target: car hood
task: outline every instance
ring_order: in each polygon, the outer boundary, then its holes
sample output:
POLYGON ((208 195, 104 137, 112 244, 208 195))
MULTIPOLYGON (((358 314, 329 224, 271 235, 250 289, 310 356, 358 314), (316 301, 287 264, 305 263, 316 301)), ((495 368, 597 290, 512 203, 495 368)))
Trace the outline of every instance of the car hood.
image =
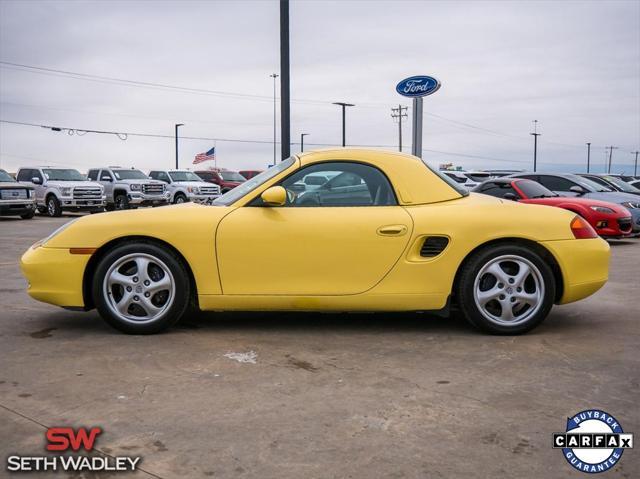
POLYGON ((90 181, 69 181, 51 180, 47 180, 46 186, 72 187, 95 187, 102 188, 102 185, 96 182, 90 181))
POLYGON ((116 211, 84 216, 73 221, 63 230, 45 243, 46 247, 66 248, 77 247, 82 244, 89 248, 97 248, 117 238, 128 236, 148 237, 169 243, 173 243, 176 236, 183 236, 195 242, 205 241, 210 243, 215 234, 215 229, 219 221, 227 214, 232 211, 233 207, 201 205, 194 203, 185 203, 180 205, 166 206, 159 208, 147 208, 132 210, 116 211))
POLYGON ((9 188, 32 189, 34 188, 30 185, 24 184, 16 182, 0 182, 0 188, 9 188))
POLYGON ((211 185, 210 183, 203 181, 174 181, 172 184, 174 185, 188 187, 198 187, 205 186, 210 187, 211 185))
POLYGON ((532 202, 536 204, 540 204, 552 206, 560 206, 580 205, 587 208, 594 206, 606 207, 613 210, 617 213, 627 216, 629 215, 629 211, 624 207, 617 203, 595 199, 596 198, 574 197, 567 197, 557 196, 559 197, 545 198, 530 198, 523 201, 532 202))
POLYGON ((627 193, 619 192, 590 192, 583 195, 578 198, 583 198, 599 200, 621 204, 627 202, 640 203, 640 198, 636 195, 627 193))

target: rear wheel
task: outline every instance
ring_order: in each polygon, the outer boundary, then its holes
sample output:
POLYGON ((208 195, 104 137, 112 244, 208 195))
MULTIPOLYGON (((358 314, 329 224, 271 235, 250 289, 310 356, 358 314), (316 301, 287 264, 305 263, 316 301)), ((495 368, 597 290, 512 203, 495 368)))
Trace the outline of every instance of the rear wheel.
POLYGON ((47 214, 51 217, 60 217, 62 213, 61 205, 58 199, 54 195, 50 195, 47 199, 47 214))
POLYGON ((540 255, 531 249, 518 245, 502 245, 481 250, 474 254, 464 266, 460 274, 457 293, 460 307, 466 319, 481 330, 495 334, 522 334, 539 325, 549 314, 555 297, 555 282, 552 270, 540 255))
POLYGON ((151 334, 163 331, 175 324, 186 312, 190 302, 191 290, 188 274, 181 260, 168 250, 149 243, 129 243, 117 247, 111 251, 99 262, 93 279, 92 288, 94 302, 100 314, 107 323, 120 331, 131 334, 151 334))
POLYGON ((32 210, 20 216, 23 219, 32 219, 35 215, 35 210, 32 210))

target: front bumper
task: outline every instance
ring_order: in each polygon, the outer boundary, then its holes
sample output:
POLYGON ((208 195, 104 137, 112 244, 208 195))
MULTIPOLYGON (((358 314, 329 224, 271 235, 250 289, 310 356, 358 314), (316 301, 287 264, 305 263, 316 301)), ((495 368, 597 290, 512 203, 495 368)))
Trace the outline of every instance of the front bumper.
POLYGON ((604 238, 621 238, 628 237, 633 235, 633 217, 616 217, 614 218, 609 218, 597 220, 592 224, 598 235, 604 238), (626 230, 622 231, 620 224, 621 220, 626 226, 626 230))
POLYGON ((30 213, 35 210, 36 206, 35 200, 24 201, 24 200, 16 201, 18 200, 0 200, 0 216, 17 216, 26 214, 30 213))
POLYGON ((161 195, 149 195, 139 192, 130 192, 127 196, 130 205, 143 206, 168 204, 170 200, 170 193, 166 192, 161 195))
POLYGON ((68 197, 63 197, 59 199, 60 203, 62 209, 95 209, 104 208, 106 201, 106 197, 104 196, 100 198, 76 199, 68 197))
POLYGON ((610 248, 607 242, 599 238, 583 239, 548 241, 540 243, 552 253, 561 269, 563 284, 562 295, 557 304, 564 304, 572 302, 588 297, 600 289, 608 280, 610 248))
POLYGON ((50 248, 33 245, 23 255, 20 262, 21 269, 29 284, 27 292, 34 299, 59 306, 77 308, 84 308, 83 289, 83 277, 86 266, 91 255, 71 254, 67 248, 50 248))
POLYGON ((190 195, 189 196, 189 200, 195 203, 204 204, 208 204, 212 203, 215 199, 219 198, 221 195, 217 194, 211 195, 198 195, 192 194, 190 195))

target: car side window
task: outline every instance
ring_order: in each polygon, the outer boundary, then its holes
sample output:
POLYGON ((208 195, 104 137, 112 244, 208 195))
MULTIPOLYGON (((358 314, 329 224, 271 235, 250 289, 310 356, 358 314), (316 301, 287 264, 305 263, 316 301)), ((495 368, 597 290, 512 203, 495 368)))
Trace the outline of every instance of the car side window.
POLYGON ((171 181, 168 174, 166 172, 160 171, 159 170, 155 179, 161 181, 168 183, 171 183, 171 181))
POLYGON ((397 205, 397 201, 390 182, 382 172, 375 167, 355 162, 327 162, 310 165, 298 171, 281 182, 281 186, 287 190, 287 207, 325 207, 364 206, 384 206, 397 205))
POLYGON ((516 198, 520 198, 520 196, 514 188, 508 183, 489 183, 480 191, 481 193, 499 198, 504 198, 504 194, 510 193, 516 196, 516 198))
POLYGON ((577 185, 573 182, 564 178, 555 176, 540 175, 538 182, 547 188, 552 191, 563 191, 568 192, 572 186, 576 186, 577 185))
POLYGON ((158 172, 156 171, 150 171, 149 176, 152 180, 153 179, 157 180, 158 178, 158 172))
POLYGON ((91 171, 90 169, 87 175, 87 176, 89 180, 95 181, 99 178, 98 177, 99 170, 92 169, 91 171))
POLYGON ((31 171, 30 169, 22 169, 18 172, 17 177, 17 181, 31 181, 31 176, 29 176, 31 171))
POLYGON ((44 182, 43 176, 39 169, 31 169, 30 171, 29 169, 30 175, 27 180, 30 181, 34 177, 39 179, 41 184, 44 182))

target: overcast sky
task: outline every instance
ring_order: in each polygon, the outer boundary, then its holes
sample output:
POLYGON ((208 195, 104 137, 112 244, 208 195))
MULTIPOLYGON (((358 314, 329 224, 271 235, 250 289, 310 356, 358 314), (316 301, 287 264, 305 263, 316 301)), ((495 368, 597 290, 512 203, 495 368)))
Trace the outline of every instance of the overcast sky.
MULTIPOLYGON (((331 101, 346 101, 357 104, 347 112, 347 144, 398 146, 398 127, 390 116, 392 106, 412 104, 395 93, 395 84, 404 77, 422 73, 439 77, 443 88, 425 100, 424 143, 425 157, 434 163, 451 162, 466 168, 531 168, 533 155, 532 120, 538 119, 540 169, 584 171, 587 141, 592 142, 592 164, 604 168, 606 144, 619 147, 613 153, 614 171, 632 171, 633 151, 640 149, 640 1, 414 1, 295 1, 291 3, 292 141, 298 143, 300 132, 310 133, 304 143, 339 144, 341 140, 340 110, 331 101)), ((277 1, 34 1, 0 0, 0 61, 100 76, 221 92, 214 94, 125 85, 0 65, 0 119, 75 128, 172 135, 174 123, 185 123, 180 132, 183 136, 262 141, 267 143, 216 142, 219 166, 238 169, 266 167, 273 157, 273 84, 269 74, 279 71, 279 10, 277 1)), ((116 164, 146 169, 174 165, 174 139, 130 137, 125 142, 114 136, 88 133, 83 136, 3 123, 0 127, 0 167, 12 171, 24 164, 69 165, 85 171, 90 167, 116 164)), ((214 146, 213 140, 181 140, 181 166, 189 167, 195 155, 214 146)), ((404 130, 405 151, 410 151, 410 122, 404 130)))

